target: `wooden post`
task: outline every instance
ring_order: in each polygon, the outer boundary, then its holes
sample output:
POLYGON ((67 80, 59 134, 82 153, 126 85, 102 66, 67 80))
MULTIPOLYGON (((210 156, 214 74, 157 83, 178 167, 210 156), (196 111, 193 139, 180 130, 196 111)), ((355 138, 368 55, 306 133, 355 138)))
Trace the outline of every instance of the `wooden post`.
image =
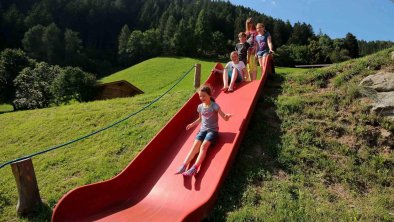
POLYGON ((194 87, 196 88, 200 87, 201 73, 201 64, 195 64, 195 68, 194 83, 194 87))
POLYGON ((27 159, 11 164, 12 171, 16 181, 19 197, 17 207, 16 207, 18 215, 25 216, 31 213, 38 207, 42 204, 35 174, 33 164, 31 159, 27 159))

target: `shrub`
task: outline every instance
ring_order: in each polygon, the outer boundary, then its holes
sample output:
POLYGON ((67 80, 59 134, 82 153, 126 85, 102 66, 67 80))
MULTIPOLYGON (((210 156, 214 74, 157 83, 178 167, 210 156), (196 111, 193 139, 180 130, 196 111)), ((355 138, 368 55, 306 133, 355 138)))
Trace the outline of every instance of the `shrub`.
POLYGON ((14 100, 15 96, 15 91, 14 82, 13 82, 20 72, 22 70, 26 67, 30 67, 34 62, 30 60, 27 56, 22 50, 18 49, 6 49, 0 53, 0 102, 6 103, 10 103, 14 100))
POLYGON ((60 73, 54 80, 51 87, 51 90, 55 98, 55 102, 59 104, 60 103, 67 103, 72 100, 76 100, 80 102, 87 101, 91 100, 93 97, 95 92, 94 88, 96 83, 96 78, 93 74, 84 72, 81 69, 72 67, 67 67, 60 72, 60 73))
POLYGON ((44 62, 36 64, 35 68, 31 68, 29 67, 22 70, 19 75, 15 78, 14 82, 16 90, 16 96, 13 102, 14 106, 16 110, 31 109, 48 107, 51 102, 53 98, 50 88, 52 82, 56 76, 60 73, 61 69, 59 66, 51 66, 44 62))

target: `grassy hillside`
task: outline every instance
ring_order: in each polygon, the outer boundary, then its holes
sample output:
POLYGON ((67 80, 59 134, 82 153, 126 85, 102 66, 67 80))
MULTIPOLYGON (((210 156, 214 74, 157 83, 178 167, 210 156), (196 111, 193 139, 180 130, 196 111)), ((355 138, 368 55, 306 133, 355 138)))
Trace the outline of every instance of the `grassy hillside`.
MULTIPOLYGON (((139 109, 154 99, 167 89, 195 63, 202 63, 202 82, 206 79, 215 63, 186 58, 155 58, 139 64, 124 71, 108 77, 106 79, 124 78, 142 89, 146 93, 130 98, 118 99, 77 104, 45 109, 0 114, 0 159, 1 163, 65 142, 106 126, 139 109), (153 74, 148 70, 154 70, 153 74)), ((176 87, 152 107, 116 127, 103 132, 85 140, 55 151, 33 158, 35 168, 41 196, 47 204, 33 219, 38 221, 50 220, 51 210, 60 197, 70 190, 78 186, 111 178, 120 172, 189 98, 194 93, 192 72, 176 87)), ((9 221, 28 220, 16 218, 15 208, 17 201, 17 191, 10 167, 8 166, 0 170, 0 221, 9 221)))
POLYGON ((394 70, 394 60, 390 58, 394 48, 367 57, 321 69, 314 69, 289 75, 281 72, 266 83, 264 96, 260 99, 234 165, 219 196, 219 200, 208 221, 394 221, 394 157, 393 153, 394 141, 394 122, 370 113, 367 103, 358 84, 362 78, 379 70, 394 70))
MULTIPOLYGON (((393 209, 393 155, 378 132, 385 130, 393 131, 392 123, 368 113, 364 107, 359 105, 360 96, 354 83, 377 68, 394 67, 387 50, 376 55, 323 69, 318 69, 297 73, 297 69, 277 69, 278 74, 267 82, 264 95, 258 103, 235 164, 226 180, 215 208, 208 221, 258 221, 363 220, 390 220, 393 209)), ((50 221, 51 210, 60 197, 74 187, 111 178, 122 170, 194 92, 191 74, 168 95, 148 110, 116 127, 65 148, 33 158, 42 199, 48 204, 35 216, 28 219, 17 218, 15 212, 17 193, 13 176, 9 167, 0 170, 0 221, 50 221)), ((145 105, 166 89, 198 60, 185 58, 154 58, 103 79, 103 82, 126 79, 146 93, 130 98, 92 102, 45 109, 0 114, 0 163, 27 154, 64 142, 108 125, 145 105)), ((205 80, 214 62, 199 61, 202 65, 203 80, 205 80)))
POLYGON ((12 105, 6 104, 0 104, 0 114, 5 112, 9 112, 14 110, 13 109, 12 105))
MULTIPOLYGON (((181 57, 166 57, 158 59, 156 58, 147 60, 143 62, 109 76, 102 79, 101 82, 105 83, 108 82, 120 80, 126 80, 146 93, 156 93, 168 89, 168 86, 172 84, 177 80, 174 77, 181 75, 182 71, 186 71, 193 65, 197 63, 201 63, 203 77, 207 77, 214 64, 212 61, 205 61, 181 57)), ((194 69, 191 74, 185 80, 181 82, 180 87, 183 88, 187 88, 193 85, 193 79, 194 69)))

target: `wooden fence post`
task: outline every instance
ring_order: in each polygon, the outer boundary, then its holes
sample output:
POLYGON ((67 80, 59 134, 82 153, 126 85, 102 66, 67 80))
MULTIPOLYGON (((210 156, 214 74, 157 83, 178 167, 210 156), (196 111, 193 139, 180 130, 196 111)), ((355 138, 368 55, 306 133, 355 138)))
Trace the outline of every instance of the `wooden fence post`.
POLYGON ((23 216, 27 215, 31 213, 38 207, 42 204, 35 174, 33 164, 31 159, 27 159, 11 164, 12 171, 16 181, 19 196, 18 201, 17 207, 16 207, 18 215, 23 216))
POLYGON ((201 73, 201 64, 195 64, 195 68, 194 83, 194 87, 196 88, 200 87, 201 73))

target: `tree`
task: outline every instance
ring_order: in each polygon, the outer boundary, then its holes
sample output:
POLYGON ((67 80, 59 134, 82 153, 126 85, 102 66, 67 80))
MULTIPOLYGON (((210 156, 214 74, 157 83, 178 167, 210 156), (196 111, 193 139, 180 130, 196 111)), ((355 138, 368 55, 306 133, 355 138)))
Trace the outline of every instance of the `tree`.
POLYGON ((32 27, 38 24, 45 25, 49 25, 53 20, 53 19, 49 10, 50 10, 45 4, 45 2, 41 1, 43 2, 37 2, 32 8, 29 12, 25 19, 25 23, 27 26, 28 27, 32 27))
POLYGON ((76 100, 80 102, 87 101, 91 100, 94 96, 95 92, 96 77, 93 74, 84 72, 81 69, 72 67, 67 67, 60 71, 60 74, 56 76, 53 82, 51 87, 51 91, 55 99, 54 99, 57 104, 62 103, 67 103, 72 100, 76 100))
POLYGON ((213 52, 217 55, 225 55, 226 53, 226 41, 223 33, 219 31, 216 31, 212 33, 211 42, 212 47, 210 47, 214 50, 213 52))
POLYGON ((293 44, 289 46, 290 51, 290 55, 295 64, 308 64, 308 50, 307 46, 303 45, 293 45, 293 44))
POLYGON ((309 64, 317 64, 324 63, 324 56, 321 48, 318 41, 313 40, 309 42, 308 49, 308 55, 310 56, 306 56, 309 58, 309 64))
POLYGON ((358 58, 359 56, 359 50, 357 38, 352 34, 351 33, 347 33, 344 41, 345 50, 346 48, 349 52, 349 56, 352 58, 358 58))
POLYGON ((164 51, 168 53, 169 52, 173 52, 175 47, 173 40, 173 38, 177 29, 176 21, 174 17, 175 16, 170 15, 168 19, 163 33, 164 47, 164 51))
POLYGON ((141 39, 143 39, 143 33, 139 30, 134 30, 130 35, 127 46, 127 50, 126 51, 129 56, 129 58, 132 62, 130 63, 136 63, 142 60, 142 55, 143 51, 142 50, 142 46, 141 39))
POLYGON ((20 71, 26 67, 30 67, 33 63, 33 61, 29 61, 29 59, 23 51, 19 49, 6 49, 0 53, 0 103, 10 103, 15 99, 15 94, 14 79, 19 75, 20 71))
POLYGON ((122 28, 118 38, 118 54, 121 54, 125 53, 127 47, 127 43, 130 37, 130 30, 127 24, 122 27, 122 28))
POLYGON ((150 29, 144 32, 143 33, 143 38, 141 39, 142 49, 141 47, 142 54, 142 58, 144 59, 148 59, 159 55, 162 51, 162 44, 160 36, 160 31, 157 29, 150 29))
POLYGON ((16 110, 32 109, 48 107, 53 99, 53 95, 51 92, 51 85, 56 76, 60 73, 61 69, 59 66, 51 66, 44 62, 40 62, 33 68, 28 67, 22 70, 19 75, 15 78, 14 82, 16 90, 16 95, 13 104, 16 110))
POLYGON ((46 27, 42 37, 42 41, 44 44, 46 51, 46 61, 50 64, 60 64, 62 60, 63 56, 63 40, 62 36, 63 34, 59 28, 57 27, 55 23, 51 23, 50 25, 46 27))
POLYGON ((126 53, 128 41, 131 35, 130 30, 127 24, 122 27, 122 28, 118 38, 118 58, 119 62, 123 65, 127 65, 131 63, 128 62, 129 60, 127 56, 127 51, 126 53))
POLYGON ((190 42, 188 42, 189 38, 186 37, 190 35, 190 31, 188 28, 187 24, 184 19, 181 19, 181 20, 177 28, 171 41, 171 45, 173 45, 177 55, 187 55, 191 50, 190 51, 191 45, 190 47, 190 42))
POLYGON ((282 45, 282 46, 277 48, 275 52, 275 65, 282 66, 290 67, 294 66, 294 61, 291 57, 290 55, 291 53, 290 47, 287 45, 282 45))
POLYGON ((330 60, 335 63, 345 61, 352 58, 349 56, 349 52, 345 47, 344 39, 340 38, 336 38, 338 39, 334 39, 332 44, 333 46, 333 50, 330 54, 330 60))
POLYGON ((67 30, 64 33, 64 63, 68 65, 78 65, 82 63, 82 49, 83 49, 82 45, 82 41, 79 37, 79 33, 73 31, 69 29, 65 29, 67 30))
POLYGON ((204 9, 202 10, 201 10, 197 18, 195 29, 195 34, 197 41, 197 49, 203 52, 207 49, 207 42, 209 42, 209 39, 211 35, 210 33, 211 33, 210 27, 209 18, 207 14, 204 9))
POLYGON ((25 34, 23 39, 22 40, 22 44, 24 49, 28 54, 30 56, 33 58, 40 60, 44 60, 46 56, 46 52, 43 41, 43 36, 45 31, 45 27, 41 25, 36 25, 28 30, 25 34))
POLYGON ((289 40, 289 43, 294 44, 303 45, 307 45, 310 38, 313 38, 314 36, 313 30, 311 25, 307 25, 306 23, 300 23, 298 22, 294 24, 294 26, 292 34, 289 40))
POLYGON ((5 11, 0 11, 0 18, 1 16, 3 21, 2 21, 0 25, 0 33, 4 35, 4 43, 3 40, 0 44, 1 47, 7 48, 19 48, 21 45, 21 40, 25 31, 24 17, 23 13, 19 10, 15 4, 13 4, 5 11))

